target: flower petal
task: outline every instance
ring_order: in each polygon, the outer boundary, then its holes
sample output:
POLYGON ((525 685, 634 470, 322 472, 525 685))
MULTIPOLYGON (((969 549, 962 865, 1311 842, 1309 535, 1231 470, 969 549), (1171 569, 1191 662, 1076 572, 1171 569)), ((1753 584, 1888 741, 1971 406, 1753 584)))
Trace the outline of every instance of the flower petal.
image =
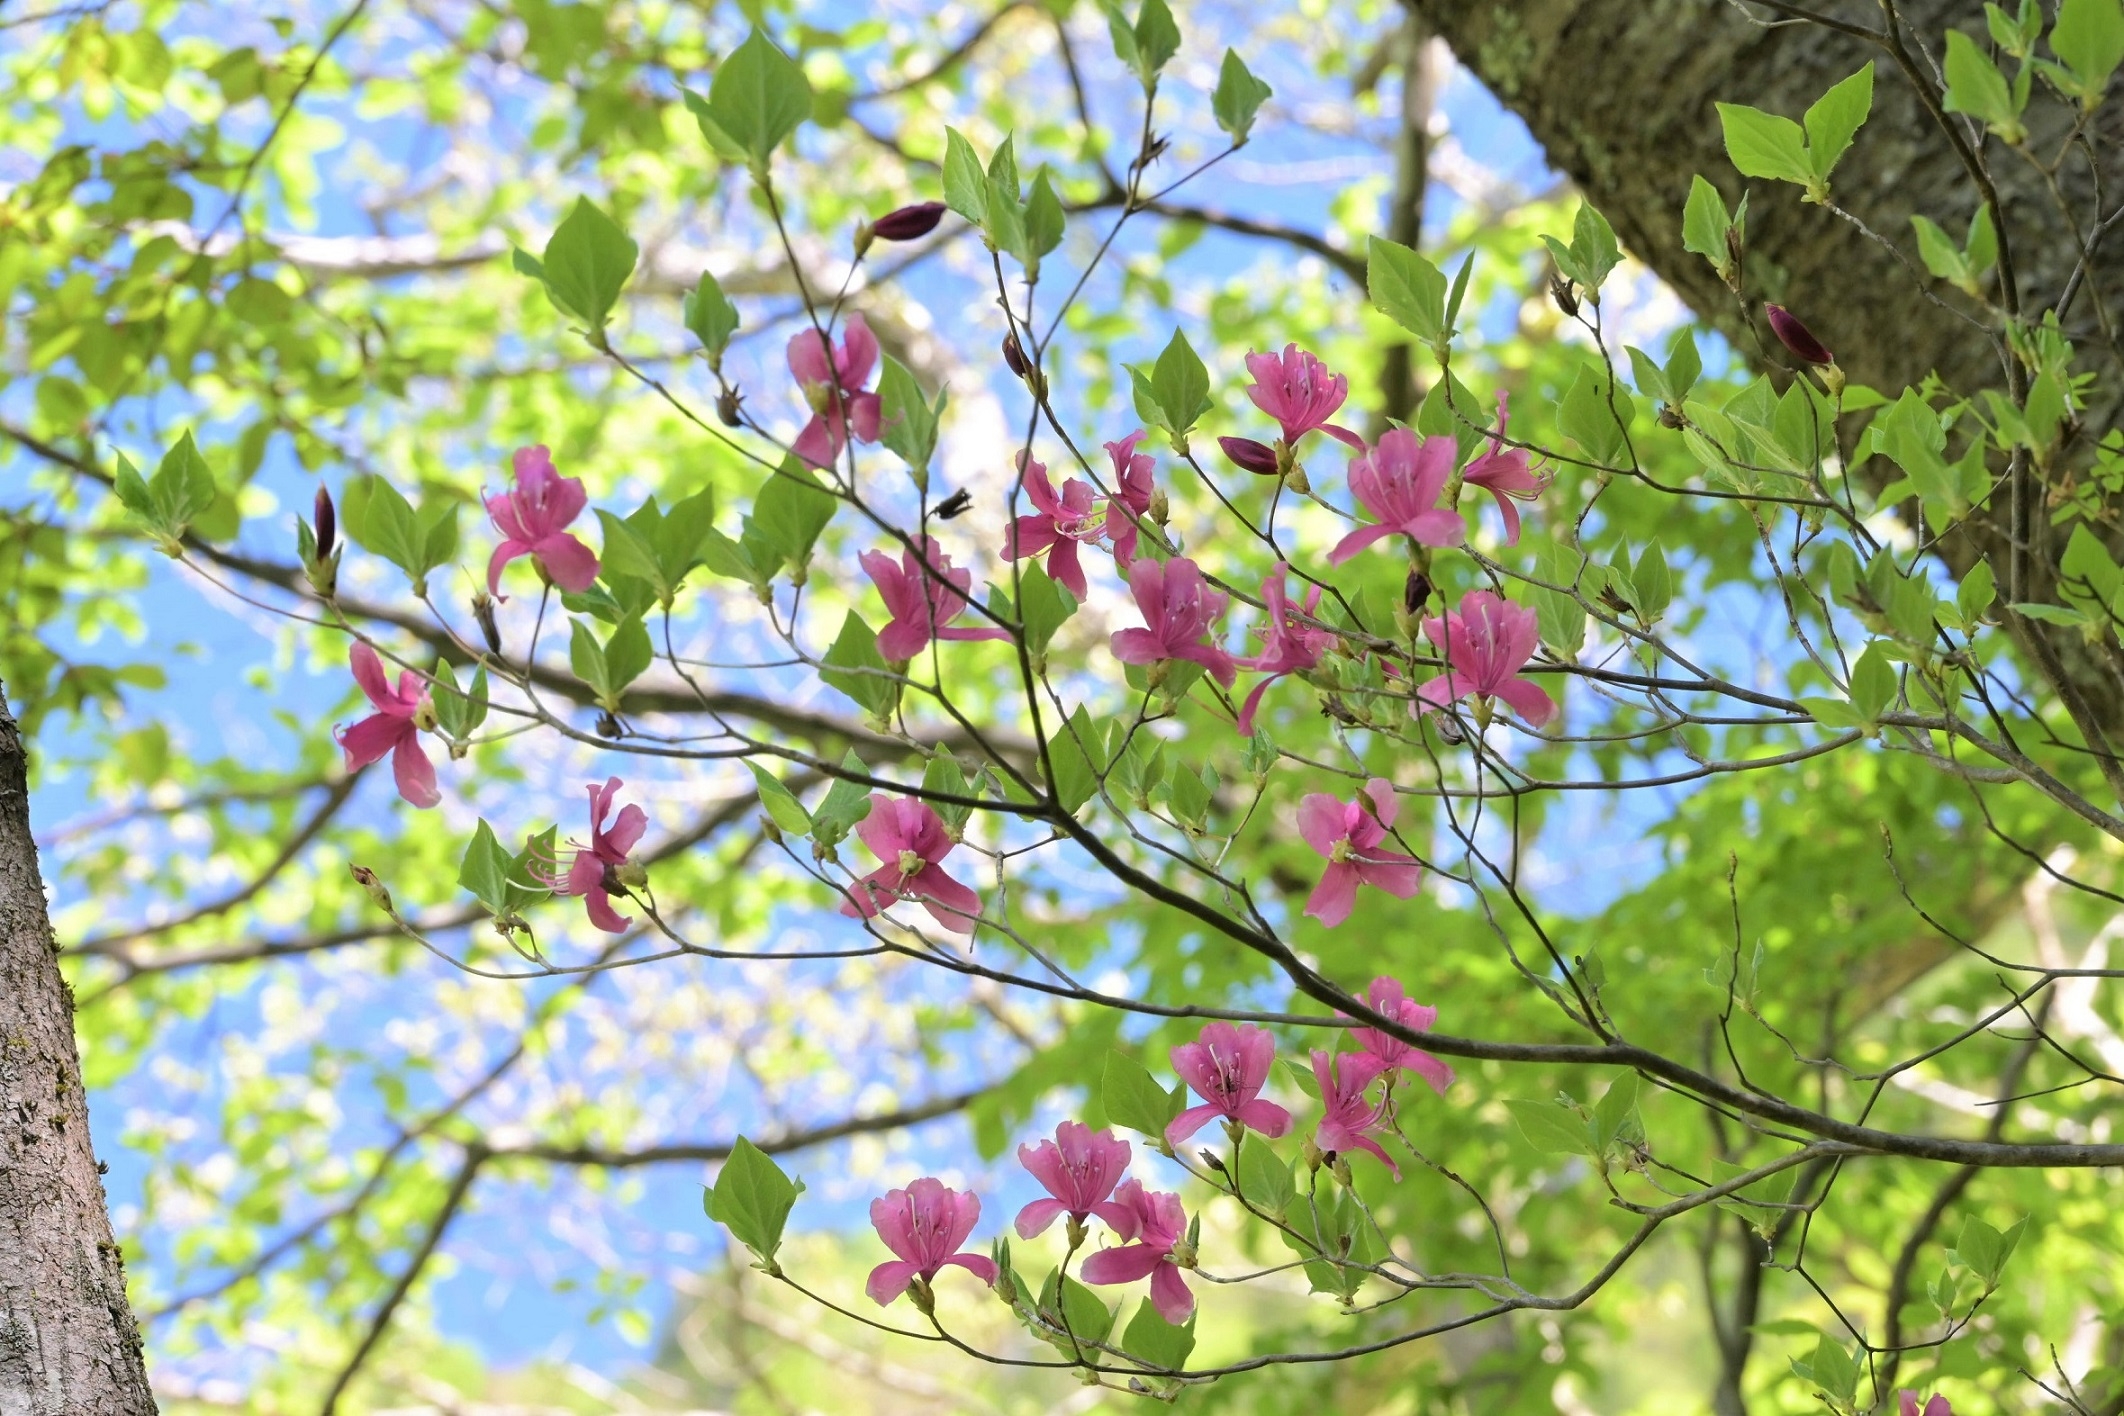
POLYGON ((890 1304, 905 1292, 919 1272, 916 1264, 903 1260, 892 1260, 878 1265, 869 1274, 866 1284, 866 1293, 881 1306, 890 1304))
POLYGON ((1319 882, 1309 896, 1303 913, 1318 920, 1326 927, 1338 926, 1348 918, 1353 909, 1359 882, 1358 871, 1349 864, 1332 862, 1327 865, 1319 882))
POLYGON ((1148 1276, 1158 1267, 1168 1251, 1142 1243, 1132 1243, 1121 1246, 1102 1249, 1086 1257, 1080 1267, 1080 1278, 1087 1283, 1105 1285, 1133 1282, 1148 1276))
POLYGON ((1021 1238, 1029 1240, 1036 1237, 1050 1227, 1054 1221, 1069 1212, 1061 1200, 1049 1196, 1031 1202, 1022 1208, 1015 1220, 1014 1228, 1021 1238))
POLYGON ((433 765, 418 741, 418 734, 407 722, 406 729, 398 739, 392 754, 394 778, 401 797, 416 808, 432 808, 441 801, 433 765))
POLYGON ((555 532, 533 543, 533 552, 551 580, 562 590, 572 593, 580 593, 590 588, 599 573, 599 558, 583 543, 571 534, 555 532))
POLYGON ((1170 1325, 1183 1326, 1194 1313, 1195 1300, 1178 1267, 1170 1263, 1161 1265, 1153 1271, 1150 1289, 1151 1301, 1158 1312, 1170 1325))

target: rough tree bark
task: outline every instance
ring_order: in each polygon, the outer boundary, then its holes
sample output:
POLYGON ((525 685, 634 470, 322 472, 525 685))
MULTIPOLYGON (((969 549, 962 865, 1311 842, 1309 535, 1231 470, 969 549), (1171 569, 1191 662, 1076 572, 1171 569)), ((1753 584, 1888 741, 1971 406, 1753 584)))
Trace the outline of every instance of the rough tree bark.
POLYGON ((127 1302, 122 1256, 114 1240, 90 1133, 72 1017, 72 994, 61 976, 30 826, 25 747, 0 686, 0 1416, 136 1416, 157 1410, 145 1373, 140 1336, 127 1302))
MULTIPOLYGON (((1751 319, 1703 259, 1682 249, 1681 214, 1692 174, 1702 174, 1735 202, 1742 184, 1724 153, 1715 101, 1739 102, 1796 118, 1832 84, 1873 59, 1877 74, 1874 113, 1834 175, 1835 200, 1870 229, 1912 251, 1910 215, 1925 214, 1959 237, 1978 207, 1977 187, 1896 54, 1863 38, 1810 23, 1781 23, 1756 0, 1404 0, 1499 98, 1523 118, 1548 155, 1610 219, 1624 243, 1745 354, 1759 348, 1751 319)), ((1979 312, 1970 300, 1903 267, 1888 250, 1787 183, 1751 182, 1747 270, 1750 297, 1787 303, 1811 325, 1855 381, 1893 391, 1934 371, 1963 393, 2005 384, 1993 344, 1962 316, 1979 312)), ((2059 185, 2074 218, 2068 223, 2034 165, 1955 118, 1966 142, 1981 155, 1999 193, 2023 314, 2039 315, 2068 284, 2095 214, 2093 181, 2085 159, 2068 164, 2059 185)), ((2124 692, 2115 673, 2078 633, 2015 620, 2014 634, 2088 730, 2124 744, 2124 692)), ((1971 0, 1813 0, 1808 8, 1842 24, 1880 31, 1893 19, 1908 64, 1930 81, 1950 23, 1986 44, 1982 8, 1971 0)), ((2097 251, 2086 287, 2064 321, 2090 366, 2104 343, 2100 312, 2114 331, 2124 319, 2124 283, 2097 251)), ((2012 511, 2004 495, 1939 548, 1957 575, 1987 557, 2006 591, 2012 511)), ((2038 485, 2022 503, 2028 550, 2019 600, 2051 601, 2062 538, 2051 533, 2038 485)), ((2124 187, 2123 126, 2112 100, 2094 144, 2109 200, 2124 187)), ((2031 107, 2032 152, 2055 153, 2067 128, 2062 106, 2038 100, 2031 107)), ((2081 447, 2115 423, 2119 382, 2109 361, 2099 407, 2088 410, 2081 447)))

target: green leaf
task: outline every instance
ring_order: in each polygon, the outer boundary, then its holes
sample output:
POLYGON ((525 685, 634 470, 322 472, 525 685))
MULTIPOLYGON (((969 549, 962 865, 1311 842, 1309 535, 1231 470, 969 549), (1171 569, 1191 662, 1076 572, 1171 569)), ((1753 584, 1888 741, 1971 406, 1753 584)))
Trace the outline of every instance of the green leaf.
POLYGON ((1113 1049, 1107 1056, 1102 1082, 1102 1103, 1110 1122, 1153 1137, 1162 1144, 1165 1128, 1182 1110, 1185 1089, 1177 1085, 1168 1092, 1135 1058, 1113 1049))
POLYGON ((1866 724, 1877 724, 1881 716, 1893 702, 1897 691, 1897 676, 1886 646, 1882 641, 1876 640, 1868 644, 1852 668, 1850 675, 1850 697, 1852 705, 1866 724))
POLYGON ((447 564, 455 557, 458 543, 457 502, 447 497, 438 497, 431 501, 424 501, 419 515, 421 558, 420 572, 415 581, 423 580, 427 572, 447 564))
POLYGON ((900 362, 888 355, 884 357, 878 386, 881 408, 881 442, 901 457, 915 474, 918 485, 923 485, 936 448, 938 425, 946 401, 941 391, 935 404, 931 405, 913 376, 900 362))
MULTIPOLYGON (((836 777, 818 808, 812 813, 815 839, 829 847, 841 841, 854 826, 866 818, 872 808, 870 789, 859 780, 851 780, 847 777, 836 777)), ((851 750, 845 753, 841 766, 843 771, 857 778, 869 776, 868 766, 851 750)))
POLYGON ((1857 1363, 1845 1348, 1825 1334, 1820 1339, 1805 1375, 1826 1394, 1846 1405, 1850 1404, 1856 1389, 1859 1373, 1857 1363))
POLYGON ((1944 103, 1946 111, 1964 113, 1983 121, 1990 129, 2008 143, 2019 143, 2026 135, 2019 117, 2026 95, 2017 96, 1997 67, 1968 34, 1953 28, 1947 30, 1944 69, 1948 85, 1944 103))
POLYGON ((1832 170, 1850 146, 1858 129, 1869 115, 1873 96, 1874 66, 1869 60, 1859 71, 1835 85, 1807 110, 1803 122, 1808 141, 1808 157, 1815 182, 1825 191, 1832 170))
POLYGON ((877 648, 875 633, 859 615, 851 610, 846 615, 842 628, 822 662, 819 678, 856 702, 878 720, 886 719, 899 698, 899 684, 887 674, 887 666, 877 648))
POLYGON ((1671 603, 1673 586, 1670 569, 1659 544, 1652 541, 1640 554, 1630 576, 1631 584, 1635 592, 1632 602, 1647 623, 1659 619, 1671 603))
POLYGON ((748 761, 747 765, 756 779, 762 807, 777 827, 786 833, 800 837, 808 836, 812 829, 812 816, 793 793, 757 761, 748 761))
POLYGON ((756 168, 764 169, 773 151, 812 113, 813 93, 802 68, 771 41, 762 30, 755 28, 744 42, 716 69, 706 106, 716 126, 734 142, 756 168))
MULTIPOLYGON (((667 607, 670 603, 672 587, 668 584, 658 550, 630 522, 603 508, 597 508, 597 515, 603 527, 604 537, 599 559, 601 575, 609 580, 613 576, 630 576, 648 583, 667 607)), ((656 509, 653 497, 636 515, 656 509)))
POLYGON ((1374 235, 1367 246, 1367 290, 1375 307, 1437 351, 1448 345, 1451 332, 1445 317, 1448 284, 1442 272, 1413 249, 1374 235))
POLYGON ((508 884, 512 858, 502 847, 488 823, 481 817, 463 857, 457 879, 459 884, 470 893, 494 916, 510 914, 508 884))
POLYGON ((946 152, 943 168, 943 188, 947 207, 975 225, 986 227, 988 180, 973 146, 955 129, 946 127, 946 152))
POLYGON ((1103 736, 1094 728, 1086 708, 1081 705, 1049 739, 1048 751, 1053 770, 1052 791, 1065 812, 1074 815, 1098 791, 1098 775, 1103 763, 1093 757, 1103 746, 1103 736))
POLYGON ((1279 1218, 1284 1215, 1296 1193, 1296 1181, 1291 1163, 1278 1156, 1266 1139, 1253 1132, 1243 1134, 1239 1149, 1236 1176, 1239 1193, 1254 1209, 1279 1218))
POLYGON ((1619 1148, 1643 1143, 1644 1134, 1637 1108, 1640 1085, 1639 1075, 1633 1071, 1621 1073, 1593 1109, 1593 1138, 1599 1154, 1607 1155, 1619 1148))
POLYGON ((2062 0, 2048 41, 2053 52, 2078 81, 2078 94, 2084 107, 2091 110, 2101 102, 2110 78, 2124 59, 2124 9, 2120 9, 2119 0, 2062 0))
POLYGON ((1456 460, 1463 462, 1483 440, 1480 422, 1482 405, 1455 373, 1448 369, 1443 377, 1435 381, 1419 406, 1415 424, 1417 431, 1427 437, 1442 436, 1451 437, 1456 442, 1456 460))
POLYGON ((1037 563, 1026 563, 1020 569, 1016 609, 1024 628, 1027 651, 1037 662, 1043 658, 1056 632, 1075 612, 1078 606, 1074 594, 1052 580, 1043 566, 1037 563))
POLYGON ((162 458, 154 475, 147 483, 149 498, 171 539, 180 537, 187 526, 209 510, 220 494, 212 473, 198 450, 192 433, 187 429, 162 458))
POLYGON ((1508 1100, 1506 1104, 1525 1138, 1538 1150, 1548 1153, 1595 1155, 1599 1153, 1593 1134, 1586 1120, 1575 1110, 1556 1102, 1508 1100))
POLYGON ((1978 620, 1996 600, 1995 578, 1989 562, 1979 561, 1964 577, 1957 590, 1956 602, 1967 626, 1973 628, 1978 620))
POLYGON ((1583 362, 1558 411, 1558 427, 1565 435, 1578 443, 1592 461, 1607 466, 1625 465, 1630 458, 1630 449, 1624 426, 1634 413, 1634 401, 1629 393, 1613 381, 1608 371, 1590 362, 1583 362))
POLYGON ((1043 165, 1034 180, 1024 213, 1024 226, 1027 243, 1033 259, 1026 264, 1036 271, 1039 258, 1053 251, 1061 242, 1065 228, 1065 214, 1053 186, 1047 168, 1043 165))
POLYGON ((1705 258, 1724 279, 1730 279, 1730 251, 1726 232, 1733 223, 1722 197, 1714 186, 1699 174, 1693 177, 1683 217, 1684 248, 1705 258))
POLYGON ((470 693, 460 690, 447 663, 439 660, 430 675, 433 687, 432 698, 441 731, 451 740, 463 742, 484 723, 489 709, 489 684, 485 665, 476 668, 470 693))
POLYGON ((1182 37, 1166 0, 1142 0, 1133 35, 1136 49, 1137 71, 1147 91, 1154 88, 1159 74, 1177 51, 1182 37))
POLYGON ((147 484, 133 463, 121 453, 116 453, 117 470, 114 477, 114 490, 121 504, 143 522, 154 524, 159 522, 158 510, 147 484))
MULTIPOLYGON (((1536 589, 1533 594, 1541 640, 1564 662, 1573 662, 1584 643, 1587 621, 1586 612, 1571 595, 1556 590, 1536 589)), ((1544 549, 1537 561, 1537 575, 1545 582, 1570 588, 1575 582, 1580 562, 1578 554, 1568 548, 1552 544, 1544 549)))
MULTIPOLYGON (((960 764, 949 752, 938 751, 929 761, 925 769, 922 785, 925 791, 956 796, 970 795, 969 787, 960 764)), ((931 802, 932 807, 953 833, 961 832, 972 814, 972 807, 946 802, 931 802)))
POLYGON ((772 1264, 790 1211, 803 1186, 791 1180, 771 1158, 741 1136, 718 1174, 712 1193, 711 1216, 750 1249, 763 1264, 772 1264))
POLYGON ((839 503, 821 483, 815 473, 792 455, 764 480, 746 524, 745 539, 767 551, 766 560, 788 570, 793 583, 802 583, 803 574, 817 540, 834 515, 839 503))
POLYGON ((636 263, 639 248, 618 223, 585 198, 579 198, 547 242, 542 262, 543 282, 552 301, 561 312, 582 322, 593 335, 602 329, 636 263))
POLYGON ((591 688, 601 702, 611 697, 609 676, 606 669, 602 649, 593 632, 586 623, 578 619, 570 619, 570 666, 576 678, 591 688))
POLYGON ((712 273, 704 271, 695 290, 685 295, 683 303, 683 320, 686 328, 700 341, 713 367, 720 368, 721 359, 740 323, 739 314, 712 273))
POLYGON ((1046 1326, 1055 1331, 1040 1334, 1064 1353, 1086 1360, 1103 1360, 1105 1356, 1092 1345, 1105 1342, 1111 1331, 1116 1314, 1091 1288, 1052 1269, 1044 1282, 1038 1301, 1038 1308, 1046 1326))
POLYGON ((648 669, 654 660, 653 646, 645 626, 639 618, 629 617, 616 627, 603 647, 603 655, 611 699, 606 706, 617 712, 619 705, 618 699, 623 690, 648 669))
POLYGON ((1611 225, 1590 203, 1582 201, 1575 219, 1571 250, 1580 271, 1579 283, 1596 303, 1598 290, 1621 259, 1620 248, 1611 225))
POLYGON ((1921 258, 1928 271, 1936 277, 1966 290, 1972 288, 1975 282, 1962 251, 1936 223, 1921 215, 1913 215, 1911 219, 1921 258))
POLYGON ((1717 103, 1726 150, 1736 169, 1744 175, 1790 182, 1810 187, 1815 179, 1808 157, 1805 132, 1800 125, 1786 118, 1741 105, 1717 103))
POLYGON ((1973 276, 1979 276, 1996 264, 1998 249, 1996 232, 1989 202, 1980 206, 1972 222, 1964 244, 1964 259, 1973 276))
POLYGON ((1684 327, 1669 345, 1667 364, 1665 370, 1667 384, 1675 396, 1675 406, 1681 407, 1703 371, 1701 360, 1691 329, 1684 327))
POLYGON ((1227 49, 1220 71, 1218 84, 1212 95, 1212 110, 1219 127, 1228 134, 1235 148, 1246 144, 1257 112, 1273 92, 1270 86, 1255 76, 1235 51, 1227 49))
POLYGON ((405 571, 409 577, 421 574, 425 543, 413 508, 391 483, 376 475, 365 475, 350 481, 342 519, 346 533, 365 549, 405 571))
POLYGON ((1158 1313, 1153 1303, 1147 1298, 1141 1302, 1120 1343, 1124 1351, 1153 1369, 1170 1372, 1182 1371, 1194 1346, 1196 1315, 1191 1315, 1188 1322, 1180 1327, 1170 1324, 1158 1313))
POLYGON ((1199 419, 1213 407, 1207 370, 1181 331, 1176 329, 1159 357, 1150 376, 1150 383, 1158 405, 1165 415, 1164 428, 1177 440, 1183 440, 1199 419))

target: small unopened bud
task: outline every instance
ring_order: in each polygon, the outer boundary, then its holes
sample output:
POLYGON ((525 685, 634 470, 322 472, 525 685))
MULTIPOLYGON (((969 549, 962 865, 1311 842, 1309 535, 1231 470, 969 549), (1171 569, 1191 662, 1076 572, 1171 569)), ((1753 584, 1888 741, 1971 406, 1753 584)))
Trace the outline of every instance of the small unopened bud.
POLYGON ((1161 488, 1154 487, 1149 505, 1149 516, 1154 523, 1162 528, 1168 524, 1169 516, 1169 500, 1165 491, 1161 488))
POLYGON ((962 488, 954 491, 941 502, 936 509, 936 515, 943 520, 951 520, 971 509, 973 502, 971 494, 962 488))
POLYGON ((929 1283, 918 1275, 911 1282, 907 1292, 916 1309, 926 1316, 934 1314, 934 1296, 929 1283))
POLYGON ((1275 475, 1279 471, 1277 454, 1274 448, 1256 440, 1234 436, 1226 436, 1218 438, 1218 445, 1228 459, 1242 470, 1259 475, 1275 475))
POLYGON ((1030 366, 1014 330, 1006 334, 1001 347, 1003 357, 1008 368, 1013 375, 1024 380, 1030 372, 1030 366))
POLYGON ((358 864, 350 864, 350 873, 356 882, 361 886, 376 905, 387 913, 395 913, 390 893, 372 869, 358 864))
POLYGON ((316 557, 321 562, 331 560, 336 546, 336 511, 328 488, 320 484, 315 495, 314 508, 316 547, 316 557))
POLYGON ((1562 313, 1568 318, 1575 318, 1579 314, 1580 304, 1572 282, 1559 274, 1552 274, 1549 283, 1549 291, 1552 299, 1562 313))
POLYGON ((736 386, 725 386, 718 395, 716 402, 716 411, 720 422, 726 427, 737 428, 743 426, 742 393, 736 386))
POLYGON ((1302 1157, 1309 1171, 1317 1171, 1328 1158, 1329 1153, 1323 1151, 1310 1137, 1306 1137, 1301 1144, 1302 1157))
POLYGON ((1082 1246, 1089 1236, 1089 1230, 1083 1219, 1071 1213, 1067 1218, 1066 1239, 1069 1247, 1073 1250, 1082 1246))
POLYGON ((1223 1174, 1226 1170, 1224 1162, 1218 1157, 1214 1151, 1204 1148, 1197 1153, 1207 1169, 1223 1174))
POLYGON ((1309 479, 1302 465, 1294 463, 1284 475, 1284 483, 1293 492, 1299 495, 1306 495, 1311 492, 1309 479))
POLYGON ((502 642, 495 614, 495 601, 485 590, 476 590, 470 607, 489 651, 498 655, 502 653, 502 642))
POLYGON ((1741 287, 1745 250, 1745 240, 1740 226, 1730 225, 1726 228, 1725 239, 1727 262, 1721 273, 1729 286, 1737 293, 1741 287))
POLYGON ((1188 1239, 1183 1239, 1174 1245, 1170 1253, 1171 1262, 1177 1267, 1183 1269, 1194 1269, 1198 1256, 1196 1244, 1188 1239))
POLYGON ((1405 580, 1403 603, 1405 610, 1412 615, 1420 611, 1427 603, 1432 593, 1432 582, 1424 571, 1412 567, 1405 580))
POLYGON ((877 219, 868 227, 874 239, 898 242, 914 240, 930 234, 938 226, 946 209, 943 202, 931 201, 903 206, 877 219))
POLYGON ((425 732, 436 732, 439 726, 439 717, 431 696, 423 694, 416 706, 411 720, 418 731, 425 732))
POLYGON ((646 886, 648 878, 646 867, 641 862, 630 857, 616 865, 607 867, 617 884, 630 893, 638 890, 646 886))
POLYGON ((1802 321, 1781 306, 1766 303, 1764 307, 1766 317, 1773 332, 1779 340, 1795 357, 1814 365, 1834 365, 1834 356, 1813 334, 1802 321))
POLYGON ((779 827, 769 815, 763 813, 758 819, 758 824, 764 839, 775 845, 782 845, 784 838, 779 827))
POLYGON ((1329 1167, 1333 1175, 1346 1188, 1352 1187, 1353 1181, 1350 1165, 1347 1156, 1337 1153, 1331 1153, 1329 1159, 1329 1167))
POLYGON ((609 711, 601 711, 595 725, 595 731, 600 737, 610 740, 617 740, 625 736, 624 729, 615 715, 609 711))

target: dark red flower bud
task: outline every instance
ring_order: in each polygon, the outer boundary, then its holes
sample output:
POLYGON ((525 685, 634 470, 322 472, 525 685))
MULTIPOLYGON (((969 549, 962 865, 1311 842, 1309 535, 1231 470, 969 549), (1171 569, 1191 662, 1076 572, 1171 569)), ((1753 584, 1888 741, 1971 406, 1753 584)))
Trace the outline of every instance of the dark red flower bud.
POLYGON ((939 224, 946 209, 945 203, 932 201, 903 206, 881 217, 871 225, 871 233, 877 239, 892 241, 911 241, 930 234, 939 224))
POLYGON ((1413 568, 1408 572, 1404 589, 1404 608, 1411 615, 1420 612, 1430 598, 1432 591, 1432 582, 1424 572, 1413 568))
POLYGON ((951 520, 969 510, 973 504, 971 495, 966 489, 962 488, 954 491, 941 502, 936 509, 936 515, 943 520, 951 520))
POLYGON ((1765 303, 1765 313, 1772 330, 1781 343, 1797 358, 1816 365, 1834 364, 1834 356, 1797 317, 1778 305, 1765 303))
POLYGON ((1030 366, 1024 355, 1022 347, 1014 331, 1008 333, 1002 345, 1002 353, 1008 368, 1016 376, 1022 379, 1027 376, 1030 366))
POLYGON ((1277 454, 1274 448, 1255 440, 1238 437, 1227 436, 1218 438, 1220 448, 1228 459, 1243 470, 1260 475, 1276 475, 1279 471, 1277 454))
POLYGON ((738 428, 743 427, 742 392, 734 386, 725 386, 717 396, 716 407, 719 420, 727 427, 738 428))
POLYGON ((320 483, 315 495, 314 510, 316 549, 316 557, 321 562, 329 560, 336 546, 336 513, 333 501, 327 488, 320 483))

